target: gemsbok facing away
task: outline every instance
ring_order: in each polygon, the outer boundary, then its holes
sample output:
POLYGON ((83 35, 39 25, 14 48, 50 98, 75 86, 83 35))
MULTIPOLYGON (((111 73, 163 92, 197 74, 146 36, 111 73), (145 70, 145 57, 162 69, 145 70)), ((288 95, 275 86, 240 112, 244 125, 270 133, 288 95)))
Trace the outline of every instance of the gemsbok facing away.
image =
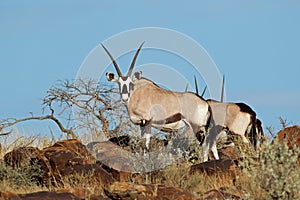
MULTIPOLYGON (((241 137, 244 143, 249 143, 250 141, 256 150, 258 147, 258 140, 263 138, 263 133, 262 124, 260 120, 256 118, 256 114, 251 107, 244 103, 223 103, 224 95, 224 76, 223 78, 221 100, 219 101, 208 99, 207 101, 212 111, 212 116, 211 118, 213 125, 209 132, 205 138, 202 147, 202 152, 204 157, 204 161, 207 161, 208 157, 206 155, 211 151, 215 152, 217 148, 216 144, 218 137, 226 136, 228 131, 241 137)), ((195 86, 198 94, 198 88, 196 78, 195 79, 195 86)))
POLYGON ((142 72, 135 72, 131 78, 131 76, 137 57, 142 47, 143 43, 142 43, 136 52, 127 74, 123 75, 113 57, 103 44, 102 46, 112 61, 118 76, 117 78, 114 73, 106 73, 106 76, 109 81, 117 82, 119 86, 119 91, 121 95, 121 99, 125 102, 131 121, 135 124, 141 126, 141 135, 146 137, 146 148, 149 149, 149 146, 151 134, 151 126, 166 132, 174 132, 187 125, 193 130, 194 134, 206 134, 208 128, 210 116, 210 109, 208 103, 196 94, 195 93, 181 92, 175 92, 167 90, 161 88, 153 82, 147 79, 142 77, 142 72))

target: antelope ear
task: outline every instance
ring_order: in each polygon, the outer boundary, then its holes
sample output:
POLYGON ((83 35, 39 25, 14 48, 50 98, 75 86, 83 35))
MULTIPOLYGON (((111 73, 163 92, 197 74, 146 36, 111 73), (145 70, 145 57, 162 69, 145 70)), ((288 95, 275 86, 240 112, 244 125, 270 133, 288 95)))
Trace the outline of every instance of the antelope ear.
POLYGON ((108 81, 117 82, 118 82, 118 80, 115 76, 114 73, 106 73, 106 77, 108 81))
POLYGON ((132 78, 134 80, 140 80, 142 77, 142 71, 138 71, 140 72, 135 72, 132 78))

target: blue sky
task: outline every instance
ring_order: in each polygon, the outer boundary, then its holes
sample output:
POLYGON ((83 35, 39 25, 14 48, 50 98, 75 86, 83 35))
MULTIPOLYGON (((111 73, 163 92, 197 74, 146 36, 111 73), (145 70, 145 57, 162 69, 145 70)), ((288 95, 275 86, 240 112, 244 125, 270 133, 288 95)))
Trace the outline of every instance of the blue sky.
POLYGON ((172 29, 183 33, 194 39, 206 49, 218 67, 221 73, 226 75, 226 84, 227 100, 234 102, 246 102, 254 109, 265 125, 279 126, 278 117, 280 116, 296 124, 300 124, 300 91, 299 87, 300 61, 300 2, 295 0, 278 1, 274 0, 266 1, 257 0, 245 1, 191 1, 187 2, 165 1, 115 1, 29 1, 1 0, 0 5, 0 89, 1 93, 0 104, 0 118, 28 116, 28 112, 41 113, 41 100, 47 90, 58 80, 75 78, 77 71, 87 55, 94 47, 111 36, 120 32, 135 28, 150 27, 159 27, 172 29))

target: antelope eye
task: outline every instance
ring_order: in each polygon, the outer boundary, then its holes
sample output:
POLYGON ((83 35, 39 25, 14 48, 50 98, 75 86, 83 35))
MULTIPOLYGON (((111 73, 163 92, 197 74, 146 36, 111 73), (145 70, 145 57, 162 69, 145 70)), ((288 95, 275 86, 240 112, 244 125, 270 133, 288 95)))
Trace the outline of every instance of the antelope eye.
POLYGON ((114 79, 114 74, 113 73, 109 73, 109 75, 108 73, 109 79, 114 79))

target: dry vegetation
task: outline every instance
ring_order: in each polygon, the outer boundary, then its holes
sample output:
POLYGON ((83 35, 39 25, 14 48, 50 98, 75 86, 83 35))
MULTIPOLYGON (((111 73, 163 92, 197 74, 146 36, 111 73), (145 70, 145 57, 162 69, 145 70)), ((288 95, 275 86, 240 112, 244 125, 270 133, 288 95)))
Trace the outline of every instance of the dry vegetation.
MULTIPOLYGON (((233 180, 231 176, 222 173, 210 175, 203 173, 190 174, 191 163, 186 160, 179 163, 175 163, 161 170, 153 172, 131 176, 130 181, 139 184, 161 184, 173 186, 181 188, 194 194, 199 197, 206 192, 215 189, 219 190, 239 196, 243 199, 296 199, 300 197, 300 168, 297 164, 297 159, 300 152, 299 147, 290 150, 286 145, 275 140, 273 144, 264 144, 262 150, 257 153, 257 157, 253 157, 253 151, 251 155, 246 155, 246 149, 244 152, 244 160, 239 162, 238 176, 233 180)), ((6 165, 1 161, 0 166, 0 187, 2 191, 8 191, 16 193, 28 193, 40 191, 59 191, 63 189, 76 188, 84 188, 94 194, 101 193, 98 186, 93 178, 93 173, 87 174, 76 174, 63 178, 63 186, 55 187, 50 185, 46 186, 39 185, 36 181, 36 177, 41 175, 39 165, 34 164, 26 165, 21 169, 16 169, 6 165)), ((25 142, 20 142, 25 138, 17 138, 22 146, 25 142)), ((244 147, 238 147, 240 150, 244 147)))
MULTIPOLYGON (((194 147, 184 154, 190 156, 163 169, 153 172, 133 175, 127 180, 139 184, 161 184, 175 186, 190 192, 200 197, 206 192, 215 189, 234 194, 244 199, 300 199, 300 168, 297 162, 300 151, 299 147, 288 148, 286 144, 274 140, 273 144, 267 143, 262 144, 261 150, 256 152, 250 147, 241 143, 238 138, 234 138, 234 142, 242 145, 236 145, 235 148, 240 153, 240 157, 237 175, 234 179, 227 174, 221 173, 210 175, 203 173, 198 173, 190 174, 190 168, 192 164, 199 163, 199 159, 195 159, 195 154, 199 151, 199 147, 194 147)), ((109 101, 110 93, 115 90, 107 86, 99 88, 95 83, 89 82, 72 83, 65 81, 50 89, 47 96, 43 99, 44 109, 51 113, 45 116, 52 116, 51 120, 60 119, 63 115, 65 120, 57 124, 62 131, 74 137, 76 133, 72 131, 76 128, 84 128, 92 134, 104 133, 107 138, 111 138, 135 129, 128 121, 128 118, 122 118, 125 111, 115 102, 109 101), (71 118, 70 112, 71 107, 77 107, 78 115, 81 118, 71 118), (75 124, 79 127, 73 127, 69 124, 75 124), (110 112, 114 108, 118 112, 110 112), (73 122, 77 120, 77 124, 73 122)), ((62 186, 44 185, 40 185, 36 180, 41 174, 40 165, 33 163, 25 165, 21 168, 14 168, 5 164, 2 159, 6 153, 18 147, 31 146, 35 146, 41 149, 54 143, 55 139, 52 137, 47 138, 41 137, 26 137, 7 132, 1 137, 0 166, 0 185, 1 191, 8 191, 16 193, 28 193, 40 191, 58 191, 63 189, 76 188, 84 188, 93 194, 100 193, 99 186, 93 178, 94 173, 86 174, 76 174, 64 177, 62 186)), ((3 131, 15 124, 24 121, 21 119, 4 119, 0 125, 0 131, 5 132, 3 131)), ((32 119, 44 120, 43 116, 31 116, 32 119)), ((285 127, 286 122, 281 120, 282 127, 285 127)), ((268 130, 273 132, 270 127, 268 130)))

